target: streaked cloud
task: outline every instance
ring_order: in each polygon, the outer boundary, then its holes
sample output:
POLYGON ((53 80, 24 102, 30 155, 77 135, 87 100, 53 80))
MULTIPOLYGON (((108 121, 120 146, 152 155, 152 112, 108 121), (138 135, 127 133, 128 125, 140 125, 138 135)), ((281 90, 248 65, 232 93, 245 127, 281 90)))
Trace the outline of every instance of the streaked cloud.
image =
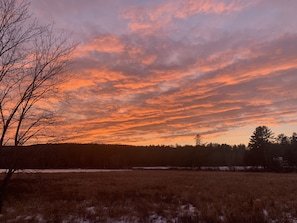
POLYGON ((297 5, 296 1, 287 1, 285 5, 277 1, 256 0, 252 1, 235 0, 175 1, 124 1, 114 0, 109 2, 88 0, 83 3, 77 0, 48 1, 44 0, 32 0, 32 9, 42 23, 54 19, 56 26, 72 32, 74 40, 80 40, 80 44, 75 53, 72 79, 64 84, 61 99, 55 106, 60 118, 58 125, 59 140, 78 142, 125 143, 132 144, 193 144, 195 134, 200 133, 206 141, 233 143, 246 143, 251 133, 251 126, 264 125, 273 127, 290 126, 285 133, 290 134, 297 129, 297 91, 295 86, 297 82, 297 26, 294 22, 297 16, 294 10, 297 5))
MULTIPOLYGON (((128 26, 132 31, 136 32, 140 31, 143 33, 150 33, 156 34, 156 31, 163 29, 173 28, 175 20, 180 19, 184 20, 188 20, 192 17, 201 14, 227 14, 240 11, 246 7, 253 4, 246 1, 239 0, 235 1, 204 0, 203 1, 187 0, 183 1, 175 0, 173 1, 166 1, 156 4, 151 5, 153 6, 134 5, 127 7, 123 12, 123 17, 129 20, 128 26)), ((177 29, 180 27, 175 27, 177 29)))

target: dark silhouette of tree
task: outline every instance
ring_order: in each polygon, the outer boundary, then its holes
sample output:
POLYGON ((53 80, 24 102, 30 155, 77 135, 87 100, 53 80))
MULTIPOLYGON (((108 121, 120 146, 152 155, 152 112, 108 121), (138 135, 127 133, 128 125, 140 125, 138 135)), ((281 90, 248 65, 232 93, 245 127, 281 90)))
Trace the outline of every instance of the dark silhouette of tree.
POLYGON ((196 146, 198 146, 202 145, 202 137, 199 133, 195 135, 195 142, 196 146))
MULTIPOLYGON (((40 26, 31 16, 29 10, 29 0, 0 0, 0 127, 0 150, 5 145, 21 146, 34 137, 41 136, 41 126, 48 124, 52 114, 48 109, 44 109, 44 104, 40 103, 50 98, 57 89, 62 80, 63 74, 66 70, 70 56, 76 45, 68 43, 68 37, 63 34, 59 35, 54 35, 52 26, 40 26)), ((9 180, 17 168, 17 160, 12 160, 0 187, 0 212, 2 204, 2 194, 9 180)))
POLYGON ((295 132, 293 133, 292 134, 292 135, 290 139, 291 141, 290 140, 291 144, 297 145, 297 133, 295 132))
POLYGON ((263 148, 267 145, 273 142, 273 134, 272 132, 268 127, 264 126, 258 126, 253 133, 253 134, 250 139, 250 141, 248 147, 252 150, 258 150, 263 148))
POLYGON ((268 145, 272 143, 273 141, 273 134, 271 130, 266 126, 258 126, 253 133, 253 134, 250 139, 248 146, 252 153, 252 156, 253 164, 258 165, 263 165, 265 168, 267 165, 267 151, 268 145))
POLYGON ((285 145, 290 143, 290 141, 288 137, 282 133, 278 135, 276 139, 278 144, 284 144, 285 145))

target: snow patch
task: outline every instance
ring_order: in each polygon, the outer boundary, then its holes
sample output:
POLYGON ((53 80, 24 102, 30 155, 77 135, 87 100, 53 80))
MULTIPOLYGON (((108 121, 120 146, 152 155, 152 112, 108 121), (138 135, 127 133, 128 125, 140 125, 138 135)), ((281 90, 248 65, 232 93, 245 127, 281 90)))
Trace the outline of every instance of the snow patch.
POLYGON ((91 214, 94 214, 92 215, 96 214, 96 210, 94 206, 90 206, 92 207, 87 207, 86 210, 88 212, 91 214))
POLYGON ((265 209, 263 209, 263 214, 265 218, 268 218, 268 211, 265 209))
POLYGON ((149 221, 147 222, 162 223, 167 223, 168 221, 167 219, 154 213, 155 214, 153 214, 149 217, 149 221))
POLYGON ((191 204, 185 204, 187 205, 182 205, 180 206, 181 212, 183 215, 191 215, 191 216, 195 215, 196 209, 196 207, 191 204))

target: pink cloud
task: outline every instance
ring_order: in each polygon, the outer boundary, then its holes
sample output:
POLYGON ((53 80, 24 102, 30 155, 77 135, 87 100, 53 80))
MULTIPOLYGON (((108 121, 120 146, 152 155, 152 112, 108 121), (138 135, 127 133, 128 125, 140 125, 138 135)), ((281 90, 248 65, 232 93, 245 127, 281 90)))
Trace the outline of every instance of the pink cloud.
MULTIPOLYGON (((228 143, 232 142, 232 136, 227 138, 229 130, 249 128, 253 125, 280 125, 280 123, 296 123, 297 99, 296 85, 297 59, 297 35, 292 22, 296 17, 292 10, 276 1, 221 1, 217 0, 199 1, 157 1, 141 2, 125 1, 117 11, 123 14, 112 14, 105 26, 92 20, 101 21, 100 12, 97 17, 85 15, 74 21, 78 24, 85 24, 84 29, 83 40, 74 56, 73 79, 66 83, 60 97, 63 101, 55 103, 60 116, 58 131, 65 141, 113 143, 156 144, 194 143, 194 135, 200 133, 209 141, 218 137, 228 143), (275 14, 283 16, 275 18, 275 14)), ((65 12, 65 16, 71 22, 71 12, 65 12)), ((98 8, 100 4, 92 1, 94 8, 98 8)), ((247 143, 248 137, 237 143, 247 143)), ((106 10, 113 4, 105 3, 106 10)), ((115 12, 115 8, 105 11, 115 12)))
MULTIPOLYGON (((251 122, 277 124, 280 118, 293 117, 296 106, 292 103, 296 100, 295 94, 287 95, 280 90, 284 88, 290 89, 291 93, 295 92, 295 88, 292 84, 296 79, 294 73, 296 66, 295 52, 289 42, 294 40, 296 36, 287 36, 262 44, 251 45, 250 50, 243 48, 225 51, 217 55, 225 55, 220 66, 212 63, 213 59, 199 62, 210 67, 206 71, 204 68, 200 71, 194 59, 185 67, 177 71, 172 70, 165 60, 157 60, 143 67, 134 76, 130 76, 129 69, 125 70, 130 64, 126 64, 127 59, 143 61, 141 57, 145 57, 147 49, 145 46, 129 46, 129 43, 125 42, 125 49, 130 48, 131 52, 127 54, 117 53, 116 60, 119 64, 123 63, 118 71, 113 70, 112 66, 102 64, 102 68, 106 69, 104 76, 108 76, 108 68, 118 77, 104 81, 100 85, 95 85, 89 95, 84 107, 81 100, 75 108, 75 99, 70 110, 76 113, 85 114, 79 123, 90 130, 92 136, 113 135, 119 140, 124 142, 148 142, 147 139, 155 139, 161 141, 171 137, 166 132, 174 133, 181 136, 176 138, 188 137, 198 131, 210 136, 237 126, 243 126, 251 122), (290 101, 283 101, 283 110, 274 110, 273 107, 278 107, 283 98, 289 96, 290 101), (232 60, 233 55, 238 55, 242 49, 246 53, 238 60, 232 60), (139 48, 139 58, 135 58, 134 47, 139 48), (202 72, 202 74, 195 77, 190 77, 192 72, 202 72), (99 114, 95 112, 98 105, 101 113, 100 118, 95 117, 99 114), (151 70, 151 66, 155 67, 156 63, 160 63, 157 70, 151 70), (278 85, 280 79, 283 80, 281 85, 278 85), (149 72, 143 76, 142 72, 149 72), (93 100, 94 107, 90 106, 93 100)), ((155 53, 156 58, 162 58, 163 51, 155 53)), ((210 58, 216 56, 210 54, 210 58)), ((111 138, 106 141, 112 142, 111 138)), ((169 47, 176 47, 174 44, 169 47)))
POLYGON ((119 39, 114 36, 110 35, 103 35, 96 39, 93 39, 92 42, 91 42, 86 45, 82 46, 82 49, 77 49, 81 51, 88 51, 86 52, 95 51, 110 53, 118 53, 123 52, 125 46, 124 45, 119 39))
POLYGON ((176 17, 179 18, 185 18, 189 16, 201 13, 210 14, 219 14, 235 12, 240 11, 246 7, 250 6, 251 4, 255 4, 255 2, 252 3, 250 2, 239 0, 227 1, 229 2, 214 0, 207 0, 201 1, 189 0, 185 0, 187 1, 183 1, 181 9, 177 11, 176 17))
POLYGON ((125 10, 123 14, 123 17, 130 20, 129 27, 132 31, 139 32, 146 34, 154 33, 163 29, 172 28, 174 19, 186 19, 191 16, 201 14, 227 14, 233 12, 237 12, 257 3, 257 1, 251 2, 240 0, 235 0, 227 2, 222 1, 218 0, 205 0, 201 1, 189 0, 184 1, 172 1, 164 2, 155 6, 151 8, 137 7, 132 6, 125 10))

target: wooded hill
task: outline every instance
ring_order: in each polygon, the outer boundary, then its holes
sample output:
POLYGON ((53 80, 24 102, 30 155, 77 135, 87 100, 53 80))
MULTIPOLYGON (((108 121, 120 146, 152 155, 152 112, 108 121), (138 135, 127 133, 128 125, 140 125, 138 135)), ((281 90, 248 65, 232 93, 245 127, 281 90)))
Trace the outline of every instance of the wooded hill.
POLYGON ((25 169, 29 168, 38 169, 75 168, 122 168, 145 167, 161 166, 182 167, 198 168, 202 166, 242 166, 261 165, 269 169, 278 169, 282 164, 277 160, 280 156, 284 161, 286 166, 294 170, 297 165, 297 144, 271 144, 264 150, 263 161, 259 159, 263 154, 259 154, 260 151, 255 151, 249 150, 243 145, 235 146, 231 146, 224 144, 211 144, 200 146, 139 146, 117 145, 87 144, 48 144, 17 147, 2 147, 0 150, 0 168, 10 168, 25 169))

